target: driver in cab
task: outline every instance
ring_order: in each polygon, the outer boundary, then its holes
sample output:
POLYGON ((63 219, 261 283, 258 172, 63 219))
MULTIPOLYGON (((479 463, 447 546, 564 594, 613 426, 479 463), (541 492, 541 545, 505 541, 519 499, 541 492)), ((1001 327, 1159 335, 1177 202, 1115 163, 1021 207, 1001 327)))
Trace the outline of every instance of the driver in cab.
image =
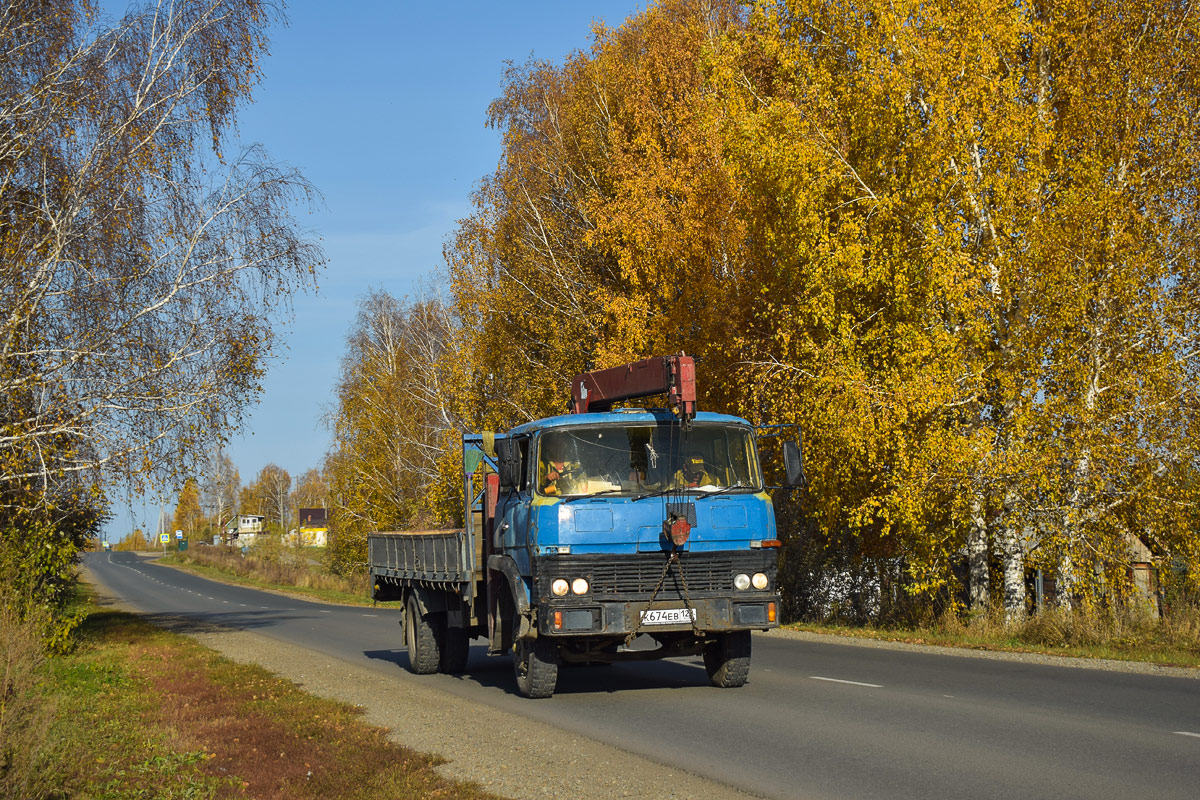
POLYGON ((566 495, 575 493, 584 480, 579 462, 569 459, 565 441, 558 437, 548 438, 544 448, 544 455, 539 464, 539 484, 541 493, 547 495, 566 495))
POLYGON ((698 455, 686 459, 680 469, 674 475, 674 486, 682 488, 691 488, 703 486, 719 486, 719 480, 706 470, 704 459, 698 455))

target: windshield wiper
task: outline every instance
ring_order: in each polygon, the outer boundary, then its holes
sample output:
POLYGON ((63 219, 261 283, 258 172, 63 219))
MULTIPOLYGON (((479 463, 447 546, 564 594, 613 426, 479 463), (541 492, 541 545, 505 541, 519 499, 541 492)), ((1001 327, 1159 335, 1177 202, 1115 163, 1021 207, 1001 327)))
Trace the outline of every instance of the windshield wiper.
POLYGON ((706 489, 699 487, 671 487, 635 496, 634 501, 650 498, 659 497, 670 494, 689 494, 706 497, 721 495, 735 490, 754 489, 753 485, 740 484, 713 489, 706 489))
POLYGON ((638 495, 633 498, 634 501, 663 496, 668 494, 681 493, 684 491, 673 487, 663 489, 638 495))
POLYGON ((567 503, 579 500, 587 499, 598 496, 625 492, 626 490, 622 488, 611 488, 584 495, 575 495, 564 498, 563 502, 567 503))

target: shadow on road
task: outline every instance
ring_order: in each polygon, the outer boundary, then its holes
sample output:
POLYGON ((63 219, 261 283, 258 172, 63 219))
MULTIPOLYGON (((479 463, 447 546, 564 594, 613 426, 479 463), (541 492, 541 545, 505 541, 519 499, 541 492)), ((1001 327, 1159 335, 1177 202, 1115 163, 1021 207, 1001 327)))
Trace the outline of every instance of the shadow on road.
POLYGON ((310 615, 297 614, 283 617, 278 611, 259 611, 217 612, 206 613, 195 612, 187 616, 165 613, 140 612, 139 617, 152 624, 182 634, 247 631, 271 627, 290 620, 310 618, 310 615))
MULTIPOLYGON (((608 665, 585 665, 562 663, 559 668, 555 695, 608 693, 668 689, 709 688, 708 677, 699 659, 678 659, 674 660, 634 662, 608 665)), ((445 676, 474 682, 484 687, 499 689, 509 694, 517 695, 511 659, 503 656, 487 656, 485 644, 479 643, 471 647, 466 669, 461 675, 445 676)), ((392 664, 401 669, 410 670, 410 662, 406 649, 363 650, 366 657, 392 664)))

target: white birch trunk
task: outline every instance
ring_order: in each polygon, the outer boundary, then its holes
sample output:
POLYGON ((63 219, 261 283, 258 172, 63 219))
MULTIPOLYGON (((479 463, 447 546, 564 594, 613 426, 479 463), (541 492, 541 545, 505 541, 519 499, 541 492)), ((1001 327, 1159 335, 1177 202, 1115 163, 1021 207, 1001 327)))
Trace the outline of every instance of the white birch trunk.
POLYGON ((1001 555, 1003 567, 1003 581, 1005 618, 1007 622, 1018 622, 1025 616, 1026 600, 1024 552, 1021 540, 1011 521, 1005 520, 1002 524, 1000 536, 1001 555))
POLYGON ((988 563, 989 552, 986 521, 981 498, 976 494, 972 499, 967 542, 967 551, 969 570, 969 598, 970 608, 976 611, 985 610, 989 604, 990 589, 988 563))
POLYGON ((1057 604, 1059 608, 1069 611, 1073 608, 1073 595, 1076 582, 1075 578, 1073 558, 1069 552, 1064 552, 1059 560, 1056 588, 1057 604))
MULTIPOLYGON (((1079 543, 1083 534, 1080 523, 1082 517, 1087 484, 1091 477, 1091 449, 1084 430, 1081 435, 1085 438, 1072 475, 1071 495, 1063 514, 1063 555, 1059 565, 1058 596, 1059 607, 1072 609, 1072 597, 1077 581, 1072 554, 1079 543)), ((1090 331, 1089 351, 1090 371, 1083 399, 1084 421, 1090 422, 1095 410, 1101 389, 1101 378, 1104 368, 1100 344, 1101 330, 1098 323, 1090 331)), ((1095 315, 1098 320, 1106 318, 1107 304, 1101 299, 1095 315)))

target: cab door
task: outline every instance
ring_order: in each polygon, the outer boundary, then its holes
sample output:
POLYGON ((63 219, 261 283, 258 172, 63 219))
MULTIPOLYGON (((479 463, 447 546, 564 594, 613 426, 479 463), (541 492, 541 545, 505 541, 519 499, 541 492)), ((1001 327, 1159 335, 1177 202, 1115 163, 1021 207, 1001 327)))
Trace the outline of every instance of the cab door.
POLYGON ((515 561, 522 576, 530 576, 529 545, 537 540, 530 530, 530 510, 533 480, 531 472, 533 468, 530 457, 530 437, 526 435, 512 437, 520 456, 520 482, 511 489, 502 493, 497 516, 498 524, 495 533, 495 545, 497 552, 507 555, 515 561))

